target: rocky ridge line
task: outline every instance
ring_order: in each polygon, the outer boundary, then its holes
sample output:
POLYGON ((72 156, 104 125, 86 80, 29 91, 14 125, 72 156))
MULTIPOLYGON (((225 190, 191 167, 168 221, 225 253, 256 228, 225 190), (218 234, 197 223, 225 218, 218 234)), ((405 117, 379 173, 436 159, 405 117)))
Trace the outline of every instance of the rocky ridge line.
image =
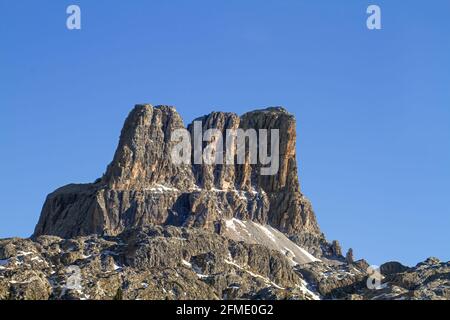
MULTIPOLYGON (((263 176, 259 174, 261 167, 247 162, 242 165, 177 165, 171 160, 171 151, 175 143, 170 140, 175 129, 184 128, 182 119, 173 107, 165 106, 137 105, 130 113, 125 122, 114 158, 102 178, 91 184, 72 184, 58 189, 47 197, 33 236, 50 235, 68 238, 93 234, 115 236, 129 229, 154 225, 168 225, 203 228, 214 232, 222 226, 224 220, 234 218, 268 224, 286 234, 317 257, 330 250, 320 229, 310 203, 301 192, 298 177, 296 153, 296 119, 281 107, 252 111, 240 117, 232 113, 215 112, 195 120, 201 122, 204 130, 214 128, 224 132, 228 129, 280 129, 280 168, 278 174, 271 176, 263 176)), ((192 124, 187 127, 192 133, 192 124)))

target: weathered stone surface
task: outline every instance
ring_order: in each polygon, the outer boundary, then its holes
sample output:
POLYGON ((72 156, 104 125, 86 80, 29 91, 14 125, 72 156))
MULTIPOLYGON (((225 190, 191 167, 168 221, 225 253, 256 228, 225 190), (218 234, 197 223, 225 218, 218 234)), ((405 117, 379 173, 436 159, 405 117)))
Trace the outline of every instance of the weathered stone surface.
POLYGON ((258 173, 261 169, 261 164, 253 165, 249 174, 243 170, 240 183, 245 186, 251 183, 262 188, 268 196, 270 203, 270 207, 269 224, 290 235, 294 235, 301 232, 320 235, 320 231, 310 203, 301 193, 298 176, 296 153, 296 122, 294 117, 282 108, 267 108, 269 109, 255 111, 244 114, 241 118, 241 127, 245 129, 269 129, 269 135, 268 141, 270 141, 270 129, 278 129, 280 133, 280 167, 277 175, 262 175, 258 173))
POLYGON ((406 271, 410 269, 398 262, 394 262, 396 261, 392 262, 389 262, 385 263, 380 266, 380 273, 384 275, 388 275, 405 272, 406 271))
POLYGON ((337 261, 319 261, 303 264, 293 264, 290 257, 277 250, 272 250, 261 244, 251 244, 235 241, 221 235, 197 228, 183 228, 171 226, 154 226, 128 230, 118 236, 90 236, 67 239, 51 236, 40 236, 33 241, 28 239, 8 239, 0 241, 0 251, 7 247, 14 252, 9 258, 0 260, 0 300, 11 299, 37 300, 42 299, 159 299, 163 300, 210 299, 377 299, 413 299, 450 299, 450 264, 431 259, 407 270, 396 272, 393 267, 390 274, 384 277, 378 290, 366 288, 368 263, 356 260, 352 265, 337 261))
POLYGON ((172 299, 243 299, 281 297, 288 297, 294 299, 312 299, 316 296, 307 287, 299 274, 294 271, 283 254, 269 249, 261 245, 239 243, 214 233, 197 228, 181 228, 170 226, 164 227, 157 226, 148 228, 130 229, 116 237, 106 237, 88 236, 65 240, 57 237, 41 236, 34 241, 23 239, 3 240, 0 244, 0 250, 10 245, 15 248, 15 254, 2 263, 0 270, 0 299, 172 299))
POLYGON ((153 188, 159 184, 169 187, 185 190, 192 188, 194 184, 191 167, 186 165, 175 165, 171 158, 171 151, 176 142, 171 141, 173 131, 184 127, 181 117, 173 107, 161 106, 154 108, 149 105, 137 105, 127 118, 123 127, 118 147, 112 162, 108 167, 106 173, 102 179, 109 189, 118 190, 143 190, 153 188))
POLYGON ((353 250, 352 248, 349 248, 346 254, 346 257, 345 258, 347 263, 349 264, 353 264, 354 261, 353 250))
POLYGON ((331 254, 334 256, 338 257, 342 256, 342 249, 339 242, 337 240, 333 240, 331 246, 331 254))
MULTIPOLYGON (((250 164, 247 156, 245 164, 219 164, 215 165, 199 164, 174 164, 171 158, 171 150, 176 142, 171 141, 173 131, 184 127, 182 120, 173 107, 163 106, 137 105, 132 111, 125 122, 115 156, 102 178, 91 184, 78 185, 74 184, 60 188, 48 196, 33 236, 54 235, 66 238, 92 234, 105 235, 117 235, 127 229, 152 225, 171 225, 203 228, 214 231, 221 220, 234 217, 270 225, 285 233, 312 253, 320 256, 324 247, 328 245, 320 231, 311 205, 301 192, 298 177, 296 153, 296 130, 294 117, 282 108, 270 108, 247 113, 240 117, 232 113, 215 112, 195 120, 201 123, 203 132, 209 129, 219 129, 225 138, 222 148, 226 149, 226 129, 256 129, 267 129, 270 135, 270 129, 278 129, 280 133, 280 166, 277 175, 265 176, 260 174, 261 164, 250 164)), ((194 124, 188 126, 194 142, 194 124)))
POLYGON ((382 277, 379 288, 368 288, 367 283, 368 274, 366 273, 368 265, 366 261, 361 260, 349 265, 344 263, 340 264, 329 264, 322 262, 315 262, 298 266, 297 265, 296 269, 312 287, 316 289, 323 299, 371 300, 450 300, 450 262, 445 263, 441 262, 430 264, 425 262, 411 268, 394 268, 390 269, 391 274, 382 277))
POLYGON ((366 275, 366 271, 357 268, 357 267, 343 263, 337 264, 329 264, 319 261, 303 265, 297 266, 296 269, 314 288, 316 288, 319 294, 326 299, 343 299, 349 294, 355 293, 359 287, 363 286, 362 282, 366 275))

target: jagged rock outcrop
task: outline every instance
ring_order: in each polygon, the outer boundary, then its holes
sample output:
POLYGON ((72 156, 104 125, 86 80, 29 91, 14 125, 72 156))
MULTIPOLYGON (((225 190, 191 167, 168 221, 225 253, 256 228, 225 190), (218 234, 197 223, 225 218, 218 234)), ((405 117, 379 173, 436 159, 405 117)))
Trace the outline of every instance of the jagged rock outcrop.
POLYGON ((349 248, 346 254, 346 258, 345 256, 346 261, 348 264, 352 264, 354 261, 353 249, 351 248, 349 248))
POLYGON ((330 251, 331 249, 331 255, 334 256, 338 257, 342 256, 342 249, 340 244, 337 240, 333 240, 331 244, 330 251))
MULTIPOLYGON (((419 300, 423 299, 450 300, 450 264, 432 258, 411 268, 389 268, 389 273, 382 278, 378 289, 369 289, 367 285, 367 262, 360 260, 350 264, 316 260, 308 263, 294 263, 292 256, 258 243, 251 244, 197 228, 182 228, 171 226, 152 226, 127 230, 118 236, 108 236, 100 237, 95 235, 65 239, 53 236, 40 236, 33 240, 16 238, 0 240, 0 300, 94 299, 98 300, 121 299, 183 300, 192 299, 291 299, 296 300, 329 299, 419 300)), ((247 230, 253 232, 249 227, 254 222, 247 222, 247 230)))
MULTIPOLYGON (((202 130, 217 129, 226 134, 226 129, 268 129, 270 142, 270 129, 278 129, 280 137, 279 149, 280 153, 279 171, 274 175, 260 175, 262 164, 251 164, 247 156, 244 164, 177 164, 173 161, 171 151, 177 141, 172 141, 173 131, 184 127, 181 117, 174 108, 166 106, 137 105, 131 112, 125 122, 115 156, 102 178, 91 184, 65 186, 50 194, 47 198, 33 236, 54 235, 66 238, 93 234, 104 235, 117 235, 128 229, 153 225, 172 225, 217 230, 224 219, 236 218, 270 225, 285 233, 316 255, 321 255, 325 239, 319 228, 311 205, 301 192, 298 177, 296 153, 296 125, 294 117, 282 108, 270 108, 247 113, 240 117, 232 113, 215 112, 197 119, 201 124, 202 130)), ((187 126, 194 139, 194 124, 187 126)))
POLYGON ((0 249, 9 248, 7 254, 0 255, 0 300, 9 299, 45 300, 50 299, 94 299, 98 300, 121 299, 183 300, 192 299, 316 299, 317 297, 281 253, 267 248, 262 245, 237 242, 209 231, 196 228, 185 228, 153 226, 127 230, 117 237, 98 237, 94 235, 69 239, 63 239, 53 236, 39 236, 34 241, 27 239, 12 239, 0 240, 0 249))
POLYGON ((380 268, 380 273, 383 275, 388 276, 392 274, 395 274, 404 272, 409 270, 409 267, 405 266, 398 262, 394 261, 390 262, 388 262, 381 265, 380 268))
POLYGON ((193 187, 194 183, 191 167, 184 165, 175 165, 170 156, 172 149, 176 143, 171 141, 171 136, 174 131, 184 127, 182 119, 173 107, 161 106, 154 108, 148 105, 137 105, 129 115, 122 130, 118 147, 113 160, 102 179, 102 183, 112 190, 148 190, 158 185, 162 185, 181 190, 188 190, 193 187))
POLYGON ((320 261, 296 266, 295 268, 322 299, 345 300, 450 300, 450 262, 442 262, 432 259, 426 261, 418 264, 414 267, 392 268, 389 275, 381 276, 379 286, 375 288, 367 286, 368 278, 367 269, 369 266, 366 261, 362 260, 355 261, 353 264, 328 264, 320 261))

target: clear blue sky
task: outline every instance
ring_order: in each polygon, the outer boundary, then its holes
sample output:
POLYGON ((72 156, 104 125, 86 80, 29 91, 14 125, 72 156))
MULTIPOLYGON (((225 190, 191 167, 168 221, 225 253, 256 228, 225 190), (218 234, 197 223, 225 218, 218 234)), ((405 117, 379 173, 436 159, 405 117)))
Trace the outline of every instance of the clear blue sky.
POLYGON ((338 239, 345 248, 353 247, 356 255, 378 264, 391 259, 412 265, 430 256, 450 260, 450 2, 446 0, 433 1, 293 0, 124 1, 0 0, 0 170, 0 237, 28 236, 32 233, 46 195, 58 187, 73 182, 91 182, 101 175, 112 158, 124 119, 135 103, 174 104, 187 122, 214 109, 239 113, 265 106, 282 105, 296 115, 298 122, 298 151, 302 190, 312 201, 321 227, 329 240, 338 239), (366 9, 369 4, 381 5, 383 31, 369 31, 366 27, 366 9), (82 31, 66 30, 66 6, 77 3, 82 9, 82 31))

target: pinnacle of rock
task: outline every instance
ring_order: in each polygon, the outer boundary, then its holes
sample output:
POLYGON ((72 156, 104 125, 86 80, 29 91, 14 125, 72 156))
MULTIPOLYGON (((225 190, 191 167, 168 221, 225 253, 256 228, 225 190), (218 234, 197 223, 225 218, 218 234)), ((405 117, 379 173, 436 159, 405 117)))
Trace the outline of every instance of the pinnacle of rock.
MULTIPOLYGON (((200 124, 203 132, 214 128, 226 135, 226 131, 231 129, 256 130, 266 129, 270 133, 273 128, 279 130, 279 169, 275 175, 261 175, 261 163, 254 164, 248 161, 248 149, 244 164, 183 164, 176 164, 171 157, 171 150, 177 142, 171 138, 175 130, 185 128, 181 117, 172 106, 135 105, 125 121, 114 157, 102 178, 91 184, 77 185, 72 184, 58 189, 47 197, 33 236, 54 235, 66 238, 89 234, 117 235, 127 229, 154 225, 169 225, 195 227, 215 230, 226 220, 234 217, 270 225, 285 233, 313 251, 320 251, 320 243, 324 240, 309 202, 300 192, 296 154, 296 119, 283 108, 276 107, 248 112, 240 117, 234 113, 214 112, 194 120, 200 124)), ((194 122, 186 128, 194 139, 194 122)))

